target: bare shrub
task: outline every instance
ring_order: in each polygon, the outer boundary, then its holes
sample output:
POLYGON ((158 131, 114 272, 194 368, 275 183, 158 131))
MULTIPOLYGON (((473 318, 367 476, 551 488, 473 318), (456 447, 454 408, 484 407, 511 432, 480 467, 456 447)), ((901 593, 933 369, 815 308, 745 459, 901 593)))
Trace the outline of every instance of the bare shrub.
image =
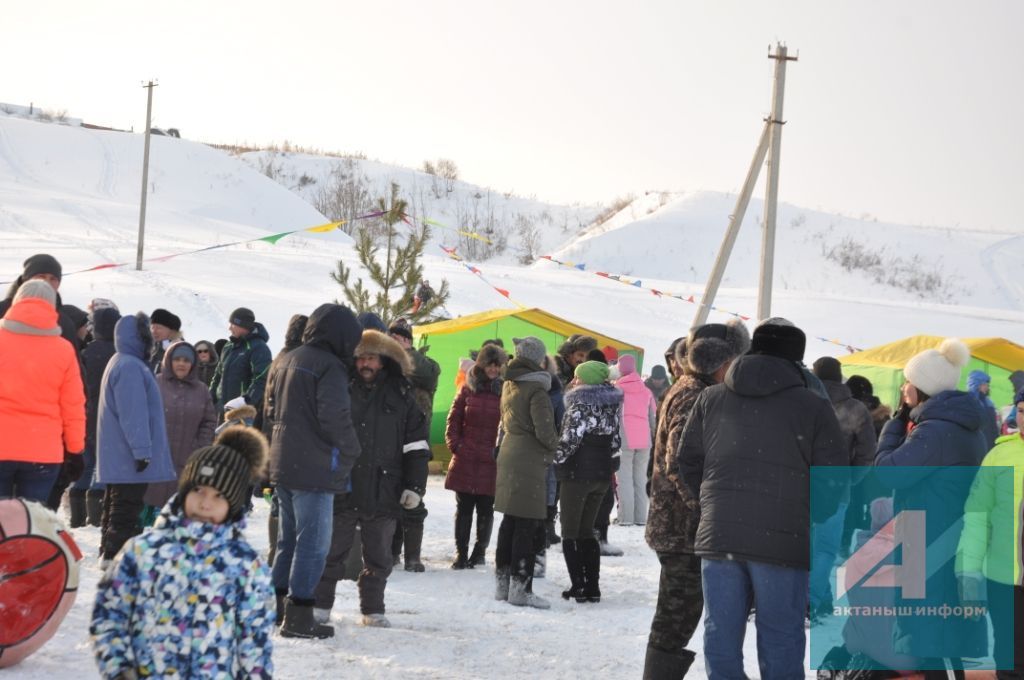
POLYGON ((359 169, 354 159, 344 159, 334 165, 328 178, 324 184, 320 185, 313 201, 314 206, 331 221, 347 221, 341 228, 348 234, 353 234, 356 226, 352 221, 354 218, 372 211, 374 203, 369 180, 359 169))
POLYGON ((618 197, 609 205, 599 212, 597 216, 593 219, 593 224, 599 225, 605 222, 629 205, 635 200, 636 196, 632 193, 627 195, 618 197))

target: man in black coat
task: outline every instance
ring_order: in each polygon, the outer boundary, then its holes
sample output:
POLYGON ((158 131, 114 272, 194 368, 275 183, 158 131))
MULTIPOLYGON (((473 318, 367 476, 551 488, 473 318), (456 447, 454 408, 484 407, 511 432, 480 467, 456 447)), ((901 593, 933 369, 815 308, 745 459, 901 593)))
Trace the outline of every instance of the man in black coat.
POLYGON ((351 381, 352 419, 359 437, 362 451, 352 471, 351 494, 335 496, 331 546, 323 576, 316 590, 317 617, 326 621, 333 606, 337 581, 343 578, 345 560, 354 542, 358 528, 364 568, 357 579, 363 625, 385 627, 390 625, 385 615, 384 592, 392 567, 391 541, 402 510, 417 507, 425 491, 430 453, 426 417, 417 404, 411 385, 406 377, 411 368, 407 354, 396 341, 379 331, 365 330, 356 352, 356 374, 351 381))
MULTIPOLYGON (((708 674, 743 678, 742 643, 751 603, 755 601, 761 677, 804 677, 805 619, 807 606, 812 465, 844 466, 849 462, 832 405, 808 389, 802 366, 805 334, 796 327, 766 324, 754 330, 750 353, 733 361, 722 384, 706 388, 695 402, 681 439, 678 468, 684 483, 699 503, 700 515, 693 552, 700 556, 705 602, 705 655, 708 674)), ((832 503, 815 504, 816 519, 824 519, 835 512, 839 489, 826 495, 832 503)))
POLYGON ((33 279, 42 279, 51 285, 57 293, 56 306, 58 313, 58 323, 61 329, 61 336, 71 342, 77 353, 80 348, 80 340, 77 333, 78 327, 69 314, 65 311, 59 292, 62 276, 62 266, 54 257, 48 254, 36 254, 25 260, 23 264, 23 273, 14 280, 9 288, 5 297, 0 303, 0 319, 4 316, 11 305, 14 297, 23 282, 33 279))
POLYGON ((303 334, 303 344, 282 357, 269 378, 263 428, 271 440, 270 475, 279 504, 279 538, 272 574, 280 615, 283 609, 282 635, 286 637, 333 637, 333 627, 317 624, 313 617, 314 594, 331 544, 331 518, 335 495, 351 490, 351 470, 361 451, 350 411, 349 378, 354 352, 362 332, 351 309, 337 304, 323 304, 310 315, 303 334))

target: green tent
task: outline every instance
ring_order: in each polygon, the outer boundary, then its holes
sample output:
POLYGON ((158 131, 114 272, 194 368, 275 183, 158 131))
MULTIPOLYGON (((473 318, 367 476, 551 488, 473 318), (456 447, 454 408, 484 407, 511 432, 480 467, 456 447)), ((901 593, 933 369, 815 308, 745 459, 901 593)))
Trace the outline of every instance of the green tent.
POLYGON ((442 372, 434 401, 430 439, 435 458, 446 463, 451 457, 444 443, 444 435, 447 415, 456 394, 455 385, 460 359, 469 357, 471 351, 477 350, 486 339, 501 339, 506 349, 513 352, 513 337, 535 336, 544 342, 549 354, 554 354, 562 343, 572 334, 584 334, 594 337, 601 348, 608 346, 614 347, 620 355, 631 354, 637 359, 637 371, 642 370, 643 351, 640 347, 609 337, 536 308, 524 309, 497 309, 413 328, 417 347, 429 347, 428 355, 440 364, 442 372))
MULTIPOLYGON (((939 336, 917 335, 839 358, 846 378, 852 375, 861 375, 872 381, 875 396, 895 410, 900 402, 900 389, 904 381, 903 368, 912 357, 925 350, 937 348, 945 338, 939 336)), ((990 397, 999 408, 1013 403, 1014 393, 1008 376, 1017 370, 1024 370, 1024 347, 1003 338, 961 338, 971 351, 971 357, 961 377, 959 388, 966 389, 967 376, 972 371, 981 369, 991 377, 990 397)))

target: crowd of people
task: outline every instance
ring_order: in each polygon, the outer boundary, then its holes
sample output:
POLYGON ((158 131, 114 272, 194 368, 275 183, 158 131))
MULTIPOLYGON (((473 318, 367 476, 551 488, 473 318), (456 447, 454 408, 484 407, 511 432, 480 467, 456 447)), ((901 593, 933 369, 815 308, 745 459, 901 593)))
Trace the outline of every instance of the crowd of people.
MULTIPOLYGON (((568 336, 553 354, 538 337, 490 339, 469 351, 452 378, 414 343, 410 325, 331 303, 291 318, 276 358, 268 347, 269 333, 250 308, 238 307, 227 316, 228 339, 189 343, 180 317, 164 308, 122 316, 114 300, 95 298, 84 312, 60 300, 61 264, 49 254, 31 256, 0 306, 0 493, 59 507, 66 496, 71 527, 99 526, 102 576, 89 629, 103 677, 192 676, 270 677, 273 637, 328 638, 336 588, 356 555, 361 624, 387 628, 385 590, 393 567, 420 573, 434 392, 441 378, 459 386, 445 423, 445 444, 451 456, 443 486, 456 494, 452 570, 485 568, 497 510, 502 515, 493 556, 496 600, 546 610, 551 604, 532 590, 552 547, 559 544, 569 579, 561 598, 585 606, 601 603, 601 559, 623 554, 607 538, 614 508, 618 526, 640 525, 662 568, 642 677, 652 680, 681 679, 697 657, 689 642, 704 619, 703 665, 711 678, 744 678, 742 646, 749 616, 753 616, 761 678, 803 678, 807 626, 820 625, 837 611, 833 564, 892 532, 890 519, 907 509, 933 508, 927 535, 950 531, 970 508, 956 558, 928 575, 929 597, 939 604, 988 602, 1000 678, 1024 677, 1023 635, 1002 632, 1024 629, 1021 572, 1024 442, 1015 425, 1024 412, 1024 390, 1017 390, 1014 410, 1001 415, 989 397, 989 375, 970 372, 967 391, 957 389, 970 351, 952 338, 907 362, 899 409, 892 413, 862 375, 843 379, 841 362, 824 356, 805 367, 806 335, 785 318, 765 319, 750 332, 740 320, 700 325, 673 342, 645 380, 634 357, 585 335, 568 336), (272 500, 267 560, 249 545, 243 531, 254 493, 272 500), (933 470, 981 468, 1009 475, 1007 488, 983 476, 948 484, 933 470), (997 542, 992 525, 1015 539, 997 542)), ((901 614, 884 621, 848 621, 823 670, 838 678, 853 668, 911 670, 963 677, 964 659, 986 655, 988 639, 983 616, 936 622, 901 614)))

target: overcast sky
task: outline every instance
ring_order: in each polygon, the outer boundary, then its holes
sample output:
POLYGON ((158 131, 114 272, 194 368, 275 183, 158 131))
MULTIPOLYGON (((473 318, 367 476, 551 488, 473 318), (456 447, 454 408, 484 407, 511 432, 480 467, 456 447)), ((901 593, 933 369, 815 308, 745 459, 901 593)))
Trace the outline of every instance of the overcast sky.
POLYGON ((0 29, 4 60, 0 101, 61 110, 90 122, 140 130, 145 126, 145 96, 139 81, 157 77, 153 125, 179 128, 186 138, 215 142, 290 142, 335 151, 360 151, 375 159, 417 167, 427 158, 455 159, 464 179, 496 189, 563 202, 608 202, 616 196, 650 190, 739 190, 770 104, 772 62, 766 58, 770 44, 783 40, 800 59, 788 65, 780 200, 805 206, 916 224, 1021 230, 1017 197, 1024 182, 1024 90, 1024 2, 918 0, 634 2, 520 0, 514 3, 411 0, 108 2, 37 0, 5 4, 0 29))

